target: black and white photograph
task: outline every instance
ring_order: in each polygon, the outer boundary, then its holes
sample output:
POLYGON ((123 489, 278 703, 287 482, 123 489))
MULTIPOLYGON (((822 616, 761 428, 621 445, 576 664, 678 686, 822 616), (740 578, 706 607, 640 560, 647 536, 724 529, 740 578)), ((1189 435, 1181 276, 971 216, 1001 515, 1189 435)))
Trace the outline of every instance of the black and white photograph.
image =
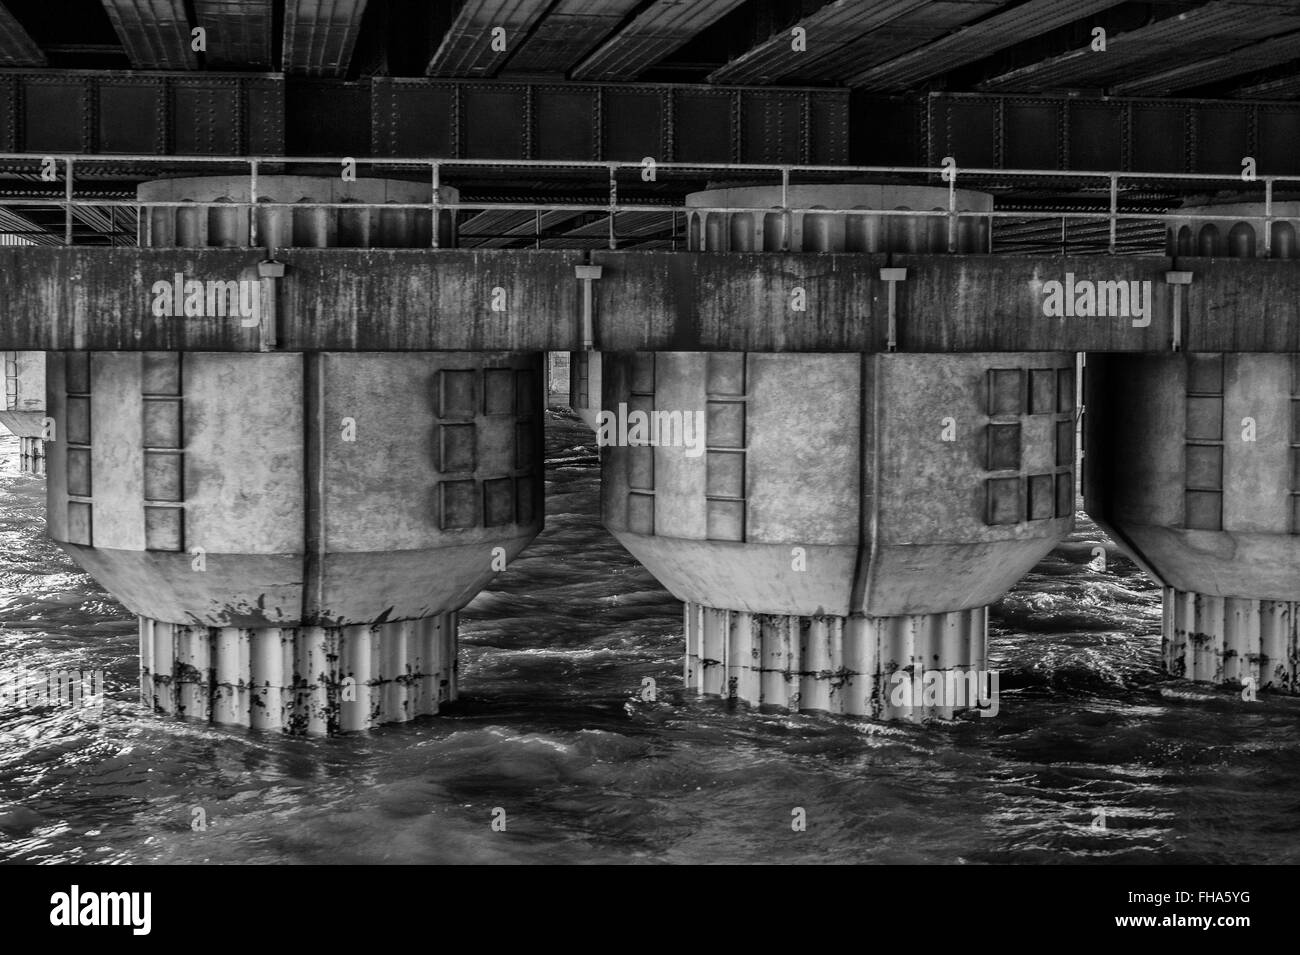
MULTIPOLYGON (((913 919, 939 866, 965 866, 950 891, 1051 921, 1054 932, 1244 944, 1284 922, 1259 891, 1300 860, 1300 3, 1269 0, 0 0, 0 854, 7 926, 137 943, 196 931, 167 892, 206 885, 233 920, 270 918, 285 880, 345 910, 419 877, 400 867, 855 865, 872 920, 913 919)), ((672 909, 718 906, 674 879, 672 909)), ((302 939, 295 916, 263 940, 302 939)))

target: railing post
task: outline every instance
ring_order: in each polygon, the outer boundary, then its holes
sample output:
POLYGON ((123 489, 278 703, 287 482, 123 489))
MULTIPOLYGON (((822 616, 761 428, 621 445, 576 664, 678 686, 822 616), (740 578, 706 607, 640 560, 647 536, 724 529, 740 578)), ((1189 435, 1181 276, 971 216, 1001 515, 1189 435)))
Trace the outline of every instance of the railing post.
POLYGON ((69 156, 65 161, 65 245, 70 246, 72 242, 73 228, 73 217, 72 206, 74 193, 73 176, 73 160, 69 156))
POLYGON ((617 203, 617 167, 614 163, 609 165, 609 247, 611 251, 617 249, 615 214, 615 207, 617 203))
POLYGON ((1111 174, 1109 182, 1110 201, 1109 224, 1109 245, 1108 250, 1110 255, 1116 255, 1117 237, 1117 211, 1118 189, 1118 175, 1111 174))
POLYGON ((1172 286, 1173 291, 1171 333, 1171 351, 1182 351, 1183 297, 1183 288, 1192 284, 1193 272, 1180 270, 1167 272, 1165 277, 1168 284, 1172 286))
POLYGON ((439 163, 432 162, 431 167, 431 186, 432 190, 431 211, 431 247, 435 249, 440 247, 441 206, 440 199, 441 180, 439 163))
POLYGON ((782 166, 781 199, 782 222, 783 230, 781 251, 788 251, 792 232, 792 218, 789 206, 789 166, 782 166))
POLYGON ((257 226, 256 217, 258 161, 250 158, 250 191, 249 214, 249 237, 250 247, 257 247, 257 226))
POLYGON ((949 181, 948 222, 948 254, 956 253, 957 224, 955 172, 949 181))
POLYGON ((1273 201, 1273 182, 1271 178, 1265 178, 1265 224, 1263 240, 1264 256, 1271 259, 1271 238, 1273 219, 1272 205, 1273 201))

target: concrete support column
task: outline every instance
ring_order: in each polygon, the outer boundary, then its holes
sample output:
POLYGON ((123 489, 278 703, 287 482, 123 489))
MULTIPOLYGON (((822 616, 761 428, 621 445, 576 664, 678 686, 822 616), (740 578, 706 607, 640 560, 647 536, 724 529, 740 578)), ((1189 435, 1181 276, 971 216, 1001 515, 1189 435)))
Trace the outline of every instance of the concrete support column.
POLYGON ((1169 673, 1192 681, 1219 684, 1253 684, 1254 688, 1296 693, 1300 688, 1300 641, 1296 624, 1300 616, 1300 602, 1223 597, 1164 588, 1163 652, 1165 666, 1169 673))
POLYGON ((382 624, 335 627, 246 628, 183 626, 140 617, 141 687, 143 701, 158 713, 262 729, 314 734, 349 731, 438 713, 440 705, 456 698, 456 613, 446 614, 382 624))
MULTIPOLYGON (((306 734, 353 730, 430 714, 455 697, 456 615, 541 530, 543 518, 542 355, 492 352, 309 353, 113 352, 51 352, 47 392, 60 439, 49 447, 48 534, 140 619, 143 699, 154 711, 227 724, 306 734)), ((429 186, 421 182, 273 177, 259 179, 259 198, 294 203, 293 209, 257 209, 258 238, 270 258, 281 245, 422 246, 431 243, 432 216, 420 210, 354 207, 321 210, 320 202, 428 202, 429 186)), ((222 202, 212 210, 158 205, 147 212, 152 246, 240 245, 248 241, 247 179, 214 177, 143 184, 144 201, 222 202)), ((239 321, 248 275, 189 274, 196 257, 178 253, 175 267, 141 279, 141 299, 191 296, 209 318, 239 321)), ((449 215, 443 225, 446 245, 455 240, 449 215)), ((158 318, 186 321, 188 308, 158 318)))
POLYGON ((723 610, 686 602, 684 626, 687 643, 684 680, 687 688, 701 694, 792 711, 807 710, 884 719, 916 720, 953 717, 956 713, 973 709, 995 709, 997 684, 988 682, 986 643, 987 607, 945 613, 904 615, 891 617, 775 615, 723 610))
MULTIPOLYGON (((574 408, 595 427, 602 450, 602 511, 607 528, 685 605, 686 688, 705 694, 761 705, 891 719, 945 718, 964 710, 996 711, 986 663, 986 610, 1070 529, 1074 512, 1075 426, 1074 356, 1064 353, 982 355, 661 353, 574 357, 574 408)), ((703 254, 977 252, 987 250, 990 195, 960 190, 857 184, 723 189, 692 194, 688 206, 771 210, 688 212, 688 249, 703 254), (973 216, 882 216, 876 210, 971 212, 973 216)))
POLYGON ((973 708, 969 697, 923 695, 898 686, 962 674, 986 685, 985 611, 1068 532, 1074 517, 1074 357, 1067 353, 938 355, 878 354, 661 353, 604 355, 604 393, 597 437, 602 446, 602 512, 607 529, 686 605, 686 687, 706 694, 793 709, 910 719, 973 708))

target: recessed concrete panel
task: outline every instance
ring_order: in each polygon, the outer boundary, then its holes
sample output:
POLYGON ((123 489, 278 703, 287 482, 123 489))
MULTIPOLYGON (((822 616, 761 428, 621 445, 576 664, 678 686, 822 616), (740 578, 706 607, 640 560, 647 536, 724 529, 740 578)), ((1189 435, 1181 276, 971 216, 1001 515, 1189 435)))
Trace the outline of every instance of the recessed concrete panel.
POLYGON ((183 501, 183 457, 181 453, 145 451, 144 494, 146 501, 162 501, 179 503, 183 501))
POLYGON ((142 393, 146 395, 156 395, 177 396, 181 395, 181 352, 146 352, 143 357, 143 374, 142 393))
POLYGON ((490 527, 500 526, 515 523, 515 492, 513 479, 508 478, 490 479, 483 482, 484 506, 484 525, 490 527))
POLYGON ((443 481, 438 486, 440 494, 441 512, 439 528, 443 530, 455 530, 475 528, 481 526, 480 501, 478 483, 472 480, 462 481, 443 481))
POLYGON ((180 508, 172 507, 144 506, 146 549, 152 551, 180 551, 184 549, 184 514, 180 508))
POLYGON ((80 497, 91 497, 93 485, 92 480, 92 469, 91 448, 67 448, 66 453, 66 493, 71 496, 80 497))

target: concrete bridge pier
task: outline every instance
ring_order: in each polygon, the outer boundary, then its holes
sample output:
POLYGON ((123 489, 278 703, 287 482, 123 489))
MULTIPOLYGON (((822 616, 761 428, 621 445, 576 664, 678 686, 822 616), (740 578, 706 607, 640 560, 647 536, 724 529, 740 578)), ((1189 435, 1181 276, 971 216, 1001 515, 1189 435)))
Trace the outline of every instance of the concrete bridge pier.
POLYGON ((620 419, 644 413, 659 446, 620 441, 602 449, 602 509, 606 527, 685 605, 686 683, 691 689, 756 704, 886 718, 946 717, 976 705, 974 679, 990 705, 986 649, 987 607, 1024 575, 1073 525, 1073 357, 1070 353, 992 355, 660 353, 604 355, 605 410, 620 419), (686 437, 697 427, 696 444, 670 439, 677 418, 686 437))
MULTIPOLYGON (((142 697, 156 711, 221 723, 307 734, 351 730, 428 715, 456 696, 456 615, 542 528, 542 355, 482 352, 282 353, 270 352, 52 352, 49 357, 48 401, 62 438, 49 446, 48 533, 140 619, 142 697)), ((258 194, 303 208, 258 211, 269 259, 282 244, 429 247, 430 216, 421 210, 322 209, 312 203, 344 200, 427 201, 427 184, 262 177, 258 194)), ((181 314, 164 314, 176 274, 140 277, 161 322, 185 322, 192 306, 208 318, 216 296, 276 295, 259 276, 192 274, 196 258, 179 255, 181 314)), ((148 234, 153 244, 184 249, 242 242, 248 216, 236 208, 207 210, 156 206, 148 210, 148 234)), ((244 200, 246 180, 202 179, 145 184, 142 199, 244 200)))
POLYGON ((1085 488, 1087 512, 1164 588, 1163 651, 1167 671, 1198 682, 1252 686, 1294 693, 1300 686, 1300 355, 1197 353, 1160 356, 1091 355, 1088 361, 1085 488))
MULTIPOLYGON (((1074 515, 1074 356, 1069 353, 973 354, 660 353, 603 355, 600 415, 621 431, 601 434, 604 521, 608 529, 685 605, 687 687, 753 704, 885 718, 915 719, 996 708, 996 680, 987 666, 987 609, 1071 529, 1074 515), (647 443, 623 423, 638 413, 653 421, 647 443), (674 421, 685 440, 672 439, 674 421)), ((948 250, 947 217, 708 211, 720 207, 771 208, 780 204, 779 188, 713 190, 688 197, 691 248, 725 254, 786 251, 891 253, 948 250)), ((862 186, 792 186, 787 202, 802 208, 931 210, 948 208, 944 189, 862 186)), ((983 251, 989 240, 985 221, 963 218, 953 236, 958 251, 983 251)), ((960 191, 961 210, 988 211, 989 196, 960 191)))
MULTIPOLYGON (((1160 355, 1089 355, 1084 438, 1088 453, 1084 484, 1087 510, 1164 589, 1163 658, 1168 672, 1193 681, 1300 693, 1300 354, 1195 352, 1160 355)), ((1273 202, 1271 223, 1262 203, 1224 203, 1184 207, 1180 213, 1237 217, 1170 223, 1167 252, 1194 274, 1199 259, 1296 259, 1296 220, 1300 218, 1300 201, 1273 202)))
POLYGON ((5 388, 4 406, 0 414, 0 425, 19 438, 20 444, 19 468, 23 474, 45 475, 44 421, 45 415, 45 354, 40 352, 8 351, 3 353, 5 388))

